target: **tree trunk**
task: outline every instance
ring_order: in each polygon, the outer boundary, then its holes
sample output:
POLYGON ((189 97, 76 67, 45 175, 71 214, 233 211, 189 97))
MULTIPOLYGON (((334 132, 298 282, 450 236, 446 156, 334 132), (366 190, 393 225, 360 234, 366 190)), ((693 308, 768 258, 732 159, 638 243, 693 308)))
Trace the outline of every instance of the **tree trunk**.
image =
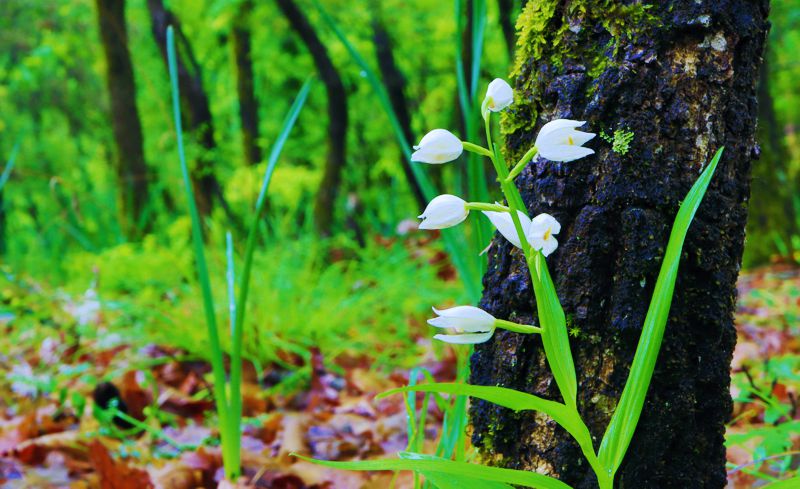
POLYGON ((107 84, 109 95, 112 127, 116 145, 115 168, 121 192, 119 207, 123 232, 130 238, 136 238, 140 232, 148 232, 151 227, 151 222, 144 214, 149 201, 148 186, 152 179, 144 158, 142 129, 136 102, 136 90, 132 64, 128 47, 128 39, 125 18, 125 0, 96 0, 99 29, 107 66, 107 84))
MULTIPOLYGON (((405 78, 397 66, 393 54, 391 38, 383 23, 376 15, 373 19, 372 25, 373 29, 373 37, 378 65, 389 96, 390 102, 400 124, 406 142, 409 147, 414 144, 414 138, 411 127, 411 119, 405 94, 405 78)), ((419 207, 424 208, 428 203, 413 173, 410 161, 401 155, 401 164, 406 178, 419 207)))
POLYGON ((174 30, 176 47, 178 80, 183 121, 187 129, 202 148, 198 155, 192 177, 198 209, 203 216, 211 215, 214 197, 218 200, 229 219, 236 223, 236 219, 225 201, 221 187, 214 174, 214 153, 217 147, 214 135, 213 121, 208 96, 203 86, 201 67, 195 57, 190 42, 183 33, 178 18, 164 6, 163 0, 146 0, 151 17, 152 31, 165 63, 167 62, 166 37, 166 28, 172 24, 174 30))
POLYGON ((515 44, 514 13, 514 0, 498 0, 499 21, 508 53, 510 57, 513 57, 515 44))
POLYGON ((325 86, 328 100, 328 149, 325 167, 314 207, 315 226, 321 235, 330 235, 333 226, 334 208, 341 181, 341 174, 346 163, 346 140, 348 120, 346 94, 342 80, 322 43, 305 15, 293 0, 276 0, 277 4, 294 30, 309 50, 317 70, 325 86))
POLYGON ((259 129, 258 106, 255 94, 251 44, 251 31, 250 20, 253 8, 253 0, 246 0, 240 4, 233 27, 233 39, 235 59, 237 70, 237 91, 239 102, 239 111, 242 135, 243 150, 246 162, 250 165, 255 165, 261 161, 262 155, 258 140, 259 129))
MULTIPOLYGON (((590 132, 629 130, 635 134, 628 153, 615 152, 600 137, 589 143, 597 154, 571 163, 556 163, 537 159, 516 179, 531 216, 547 211, 561 222, 560 247, 548 260, 567 318, 578 377, 578 405, 598 447, 626 380, 679 203, 718 147, 727 148, 688 234, 664 340, 638 428, 617 477, 617 488, 722 488, 726 485, 724 431, 731 409, 729 368, 736 337, 733 321, 736 282, 743 248, 751 162, 755 156, 756 84, 767 28, 768 0, 673 0, 652 4, 556 0, 529 2, 522 14, 516 68, 516 100, 504 125, 507 155, 512 162, 530 147, 543 123, 560 117, 587 121, 590 132)), ((597 481, 574 441, 550 419, 530 412, 518 414, 477 400, 472 407, 473 441, 486 459, 503 466, 545 472, 578 488, 597 488, 597 481)), ((508 386, 552 399, 559 399, 538 337, 499 331, 492 342, 477 346, 472 361, 472 384, 508 386)), ((521 254, 502 238, 493 242, 481 305, 499 318, 537 322, 528 272, 521 254)))

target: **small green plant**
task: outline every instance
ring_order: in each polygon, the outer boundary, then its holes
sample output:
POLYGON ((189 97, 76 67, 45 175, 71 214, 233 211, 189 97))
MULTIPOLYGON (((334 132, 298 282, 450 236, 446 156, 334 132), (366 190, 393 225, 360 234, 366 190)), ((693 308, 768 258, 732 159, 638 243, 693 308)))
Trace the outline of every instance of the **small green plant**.
MULTIPOLYGON (((444 229, 463 223, 472 211, 482 211, 504 238, 522 251, 529 269, 539 318, 539 326, 519 324, 497 318, 473 305, 433 311, 439 316, 428 321, 431 326, 451 330, 454 334, 438 334, 433 337, 452 344, 473 344, 489 341, 498 327, 521 334, 540 334, 546 358, 564 402, 556 402, 506 388, 455 383, 412 384, 383 394, 423 392, 429 394, 451 394, 462 400, 469 395, 516 411, 537 410, 548 415, 574 437, 595 474, 601 489, 612 489, 615 474, 621 464, 636 428, 650 383, 666 325, 686 233, 705 193, 722 153, 720 149, 695 183, 680 208, 673 227, 626 386, 598 450, 594 449, 592 437, 577 408, 577 383, 566 318, 545 260, 558 246, 556 237, 562 227, 552 215, 542 214, 530 219, 514 179, 537 154, 551 161, 572 161, 591 155, 595 151, 582 146, 596 135, 577 130, 584 122, 561 119, 549 122, 540 131, 533 146, 510 171, 492 136, 491 115, 513 104, 513 90, 504 80, 496 79, 489 86, 481 109, 489 148, 462 141, 445 129, 435 129, 422 138, 410 160, 422 163, 439 164, 456 160, 464 150, 491 159, 508 205, 466 201, 456 196, 445 194, 432 199, 421 216, 420 229, 444 229)), ((440 487, 506 487, 510 484, 541 488, 568 488, 566 484, 553 478, 529 472, 488 467, 421 454, 403 452, 399 459, 368 462, 315 462, 326 466, 354 470, 413 470, 440 487)), ((633 135, 619 136, 625 148, 633 135)), ((419 444, 409 441, 409 448, 418 448, 419 444)), ((413 407, 414 398, 406 401, 413 407)))
POLYGON ((239 297, 234 299, 232 245, 230 236, 227 241, 230 322, 231 344, 231 360, 230 383, 226 381, 223 353, 218 330, 210 277, 206 263, 202 230, 186 162, 181 121, 180 100, 173 29, 171 25, 167 29, 167 47, 172 96, 174 122, 176 131, 179 160, 190 214, 195 261, 202 294, 210 351, 210 357, 214 379, 213 390, 220 427, 223 463, 226 479, 236 481, 241 473, 242 363, 243 327, 254 252, 260 221, 265 207, 267 191, 280 153, 309 93, 312 79, 308 78, 301 88, 284 121, 282 129, 272 148, 248 234, 243 267, 239 287, 239 297))
POLYGON ((632 131, 628 131, 624 129, 620 129, 613 132, 613 135, 610 135, 603 130, 599 134, 601 138, 612 145, 612 151, 613 151, 621 155, 626 155, 630 148, 630 144, 634 138, 634 134, 632 131))

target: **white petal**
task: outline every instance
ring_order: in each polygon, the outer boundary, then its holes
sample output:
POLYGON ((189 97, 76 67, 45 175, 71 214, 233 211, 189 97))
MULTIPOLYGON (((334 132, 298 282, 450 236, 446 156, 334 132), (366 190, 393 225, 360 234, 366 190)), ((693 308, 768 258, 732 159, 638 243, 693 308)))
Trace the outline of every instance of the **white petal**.
POLYGON ((493 330, 496 319, 490 314, 477 307, 469 306, 458 306, 449 309, 441 310, 433 309, 440 317, 435 318, 428 320, 428 324, 435 327, 444 328, 452 328, 467 332, 483 332, 493 330))
POLYGON ((573 145, 566 145, 550 146, 544 145, 541 147, 537 146, 539 150, 539 155, 546 159, 553 161, 566 162, 576 160, 595 153, 592 149, 573 145))
POLYGON ((594 138, 597 134, 579 131, 573 131, 571 132, 571 136, 573 140, 573 144, 577 146, 583 146, 587 142, 594 138))
MULTIPOLYGON (((481 211, 488 217, 492 223, 503 236, 516 247, 521 248, 521 241, 518 235, 509 212, 481 211)), ((527 235, 530 228, 530 219, 522 211, 518 211, 519 216, 523 233, 527 235)))
POLYGON ((476 344, 488 341, 493 336, 494 330, 484 333, 460 334, 456 335, 440 334, 434 335, 434 339, 438 339, 438 340, 453 344, 476 344))
POLYGON ((555 131, 566 128, 570 128, 573 129, 584 125, 586 121, 578 121, 566 119, 556 119, 558 120, 551 121, 545 124, 539 132, 536 141, 536 145, 538 148, 540 140, 544 140, 550 134, 555 131))
POLYGON ((471 306, 457 306, 451 308, 440 310, 432 308, 435 313, 440 316, 467 319, 478 319, 486 321, 494 321, 495 319, 491 314, 477 307, 471 306))
POLYGON ((548 256, 556 250, 558 246, 558 242, 556 238, 550 235, 549 239, 545 240, 542 248, 541 249, 542 254, 546 257, 548 256))
POLYGON ((419 217, 424 220, 419 226, 420 229, 441 229, 454 226, 464 221, 468 215, 468 211, 465 206, 466 202, 458 197, 448 194, 444 194, 434 198, 428 205, 423 213, 419 217))
POLYGON ((561 229, 561 224, 551 215, 546 213, 542 213, 532 218, 529 236, 540 235, 544 235, 548 230, 554 235, 559 233, 561 229))
POLYGON ((490 99, 490 103, 487 105, 488 109, 494 112, 498 112, 504 109, 513 103, 513 90, 509 84, 504 80, 497 78, 490 83, 487 90, 486 97, 490 99))
POLYGON ((468 333, 475 333, 491 331, 494 328, 493 323, 488 326, 484 323, 479 321, 467 319, 461 319, 442 317, 428 319, 427 323, 431 326, 446 329, 452 329, 468 333))
POLYGON ((436 164, 445 163, 454 160, 460 156, 463 151, 463 146, 460 140, 454 135, 448 131, 443 129, 434 129, 425 135, 417 146, 413 146, 416 151, 412 154, 411 160, 417 162, 436 164))

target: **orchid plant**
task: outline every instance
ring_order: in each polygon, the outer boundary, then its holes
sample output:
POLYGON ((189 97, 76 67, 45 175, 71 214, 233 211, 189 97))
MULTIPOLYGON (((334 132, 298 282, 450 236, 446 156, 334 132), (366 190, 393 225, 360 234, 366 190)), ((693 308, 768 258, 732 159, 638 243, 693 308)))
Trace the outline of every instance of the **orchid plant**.
MULTIPOLYGON (((565 315, 545 261, 558 247, 557 235, 561 232, 561 225, 553 216, 543 213, 530 218, 514 180, 536 156, 555 162, 570 162, 595 154, 585 146, 596 134, 579 130, 586 122, 564 119, 548 122, 539 131, 534 144, 510 169, 492 135, 492 115, 514 104, 513 88, 502 79, 496 79, 489 84, 481 109, 486 135, 487 147, 461 140, 446 129, 434 129, 423 137, 411 158, 415 163, 442 164, 456 160, 465 150, 490 159, 507 204, 468 201, 454 195, 444 194, 433 198, 420 216, 420 229, 442 229, 456 226, 465 221, 471 211, 479 211, 487 217, 503 238, 521 250, 529 269, 538 315, 538 325, 519 324, 498 318, 477 307, 466 305, 441 310, 433 309, 437 316, 427 322, 432 326, 450 331, 433 337, 451 344, 475 344, 489 341, 498 327, 519 334, 541 334, 545 356, 563 400, 558 402, 503 387, 470 385, 461 383, 435 383, 409 386, 384 393, 380 397, 398 393, 419 392, 470 396, 518 411, 534 410, 546 413, 575 439, 596 475, 600 489, 613 489, 615 475, 624 457, 640 416, 662 340, 672 299, 682 247, 688 228, 709 184, 722 153, 720 148, 692 187, 680 208, 675 220, 628 380, 599 448, 595 450, 592 437, 578 410, 576 371, 570 347, 565 315)), ((539 488, 569 488, 567 484, 543 474, 466 463, 417 453, 401 452, 399 460, 352 462, 313 461, 319 464, 347 470, 413 470, 438 487, 494 487, 511 488, 510 484, 539 488)))

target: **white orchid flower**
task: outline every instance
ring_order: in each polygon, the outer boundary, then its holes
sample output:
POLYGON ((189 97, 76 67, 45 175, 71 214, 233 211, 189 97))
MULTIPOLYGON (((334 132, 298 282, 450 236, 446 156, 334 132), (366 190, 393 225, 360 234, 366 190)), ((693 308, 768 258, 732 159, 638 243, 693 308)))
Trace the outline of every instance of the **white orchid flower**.
MULTIPOLYGON (((510 213, 506 212, 484 211, 482 212, 489 218, 492 223, 503 236, 516 247, 522 248, 521 241, 514 224, 510 213)), ((517 211, 520 221, 523 233, 528 236, 531 224, 531 220, 526 214, 521 211, 517 211)))
POLYGON ((497 78, 489 84, 483 104, 485 108, 493 112, 498 112, 504 109, 513 103, 513 91, 510 85, 503 79, 497 78))
POLYGON ((423 220, 419 225, 419 229, 442 229, 452 227, 464 221, 467 217, 469 212, 466 206, 467 202, 456 196, 448 194, 444 194, 436 197, 430 202, 422 214, 417 217, 423 220))
POLYGON ((411 157, 411 161, 432 164, 441 164, 452 161, 458 158, 463 151, 463 144, 457 137, 447 130, 441 129, 434 129, 425 135, 417 146, 414 146, 415 151, 411 157))
POLYGON ((490 314, 479 308, 471 306, 459 306, 448 309, 440 310, 433 308, 438 317, 428 320, 428 324, 435 327, 455 330, 457 334, 436 334, 434 338, 451 344, 473 344, 486 342, 490 339, 496 328, 496 319, 490 314))
POLYGON ((559 222, 552 216, 546 213, 543 213, 538 215, 532 220, 527 238, 532 247, 537 250, 541 251, 546 258, 558 248, 558 242, 554 236, 560 232, 561 226, 559 222))
POLYGON ((565 162, 572 161, 595 153, 592 149, 582 147, 585 143, 594 138, 596 134, 579 131, 575 128, 582 126, 586 122, 564 119, 557 119, 544 125, 537 136, 535 144, 540 156, 552 161, 565 162))

